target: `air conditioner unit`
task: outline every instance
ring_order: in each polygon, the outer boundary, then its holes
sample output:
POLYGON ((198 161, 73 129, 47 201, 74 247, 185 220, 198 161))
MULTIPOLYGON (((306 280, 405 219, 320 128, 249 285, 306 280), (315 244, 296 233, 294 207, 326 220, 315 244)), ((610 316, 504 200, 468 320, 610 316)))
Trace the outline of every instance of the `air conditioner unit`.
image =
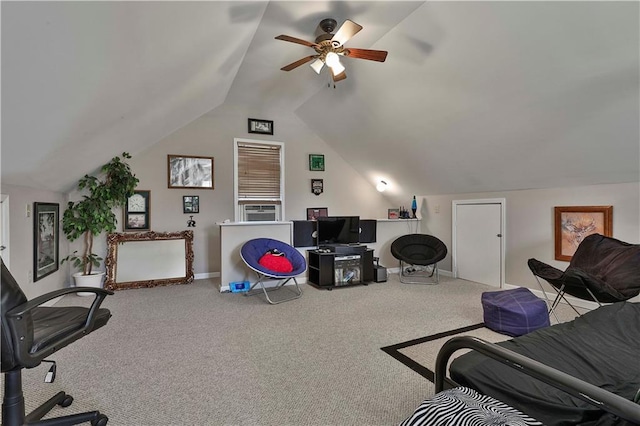
POLYGON ((242 221, 275 221, 279 220, 280 214, 280 205, 275 204, 269 205, 261 204, 263 205, 243 205, 242 212, 242 221))

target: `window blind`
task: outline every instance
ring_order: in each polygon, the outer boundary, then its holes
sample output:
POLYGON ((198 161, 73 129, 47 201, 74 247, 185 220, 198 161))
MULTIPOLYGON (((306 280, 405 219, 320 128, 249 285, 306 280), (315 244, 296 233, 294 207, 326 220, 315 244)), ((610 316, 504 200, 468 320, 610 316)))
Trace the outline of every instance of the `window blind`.
POLYGON ((280 160, 281 158, 280 145, 272 145, 266 144, 256 145, 241 143, 238 146, 238 200, 281 200, 280 190, 281 184, 280 180, 281 170, 280 160))

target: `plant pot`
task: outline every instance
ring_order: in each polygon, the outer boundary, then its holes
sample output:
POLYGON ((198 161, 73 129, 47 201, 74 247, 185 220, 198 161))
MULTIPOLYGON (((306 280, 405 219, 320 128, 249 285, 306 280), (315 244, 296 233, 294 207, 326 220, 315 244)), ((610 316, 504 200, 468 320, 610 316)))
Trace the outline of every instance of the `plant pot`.
MULTIPOLYGON (((84 275, 81 271, 73 274, 74 281, 76 287, 87 287, 102 288, 105 272, 94 272, 89 275, 84 275)), ((95 293, 89 292, 78 292, 77 295, 80 296, 95 296, 95 293)))

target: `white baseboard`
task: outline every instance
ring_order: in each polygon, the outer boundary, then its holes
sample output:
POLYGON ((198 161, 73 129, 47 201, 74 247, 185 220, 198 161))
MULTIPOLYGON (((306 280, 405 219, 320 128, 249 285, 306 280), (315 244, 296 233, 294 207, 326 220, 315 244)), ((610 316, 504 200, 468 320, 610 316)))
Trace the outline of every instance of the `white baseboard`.
POLYGON ((210 273, 206 273, 194 274, 194 278, 195 280, 213 278, 220 277, 220 272, 208 272, 210 273))

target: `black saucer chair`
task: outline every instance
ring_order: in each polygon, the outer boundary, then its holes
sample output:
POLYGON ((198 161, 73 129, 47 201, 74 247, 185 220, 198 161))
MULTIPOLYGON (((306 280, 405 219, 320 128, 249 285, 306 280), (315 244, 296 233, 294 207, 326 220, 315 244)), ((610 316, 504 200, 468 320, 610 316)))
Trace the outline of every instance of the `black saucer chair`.
POLYGON ((448 252, 446 245, 439 239, 431 235, 423 234, 408 234, 397 238, 391 245, 391 252, 394 257, 399 260, 400 269, 399 274, 400 282, 405 283, 434 284, 439 284, 439 276, 437 263, 445 258, 448 252))
POLYGON ((595 301, 600 305, 604 303, 612 303, 628 300, 640 294, 640 245, 627 243, 616 239, 598 234, 593 234, 588 236, 581 242, 573 256, 567 269, 563 271, 542 262, 534 258, 528 259, 528 265, 543 292, 548 304, 550 301, 539 277, 551 284, 557 294, 550 306, 549 313, 553 313, 558 303, 563 300, 573 308, 576 313, 581 315, 564 296, 569 295, 584 300, 595 301))
POLYGON ((109 419, 98 411, 88 412, 41 420, 56 404, 67 408, 73 401, 73 397, 63 392, 59 392, 29 414, 25 414, 25 401, 22 389, 22 369, 37 367, 46 357, 106 324, 111 316, 110 311, 99 307, 106 296, 114 293, 102 289, 85 287, 66 288, 45 294, 29 301, 5 265, 0 258, 1 268, 1 369, 4 376, 4 395, 2 405, 2 426, 31 425, 73 425, 90 421, 93 426, 105 426, 109 419), (45 307, 39 305, 61 296, 80 291, 96 293, 96 297, 90 308, 78 307, 45 307))

